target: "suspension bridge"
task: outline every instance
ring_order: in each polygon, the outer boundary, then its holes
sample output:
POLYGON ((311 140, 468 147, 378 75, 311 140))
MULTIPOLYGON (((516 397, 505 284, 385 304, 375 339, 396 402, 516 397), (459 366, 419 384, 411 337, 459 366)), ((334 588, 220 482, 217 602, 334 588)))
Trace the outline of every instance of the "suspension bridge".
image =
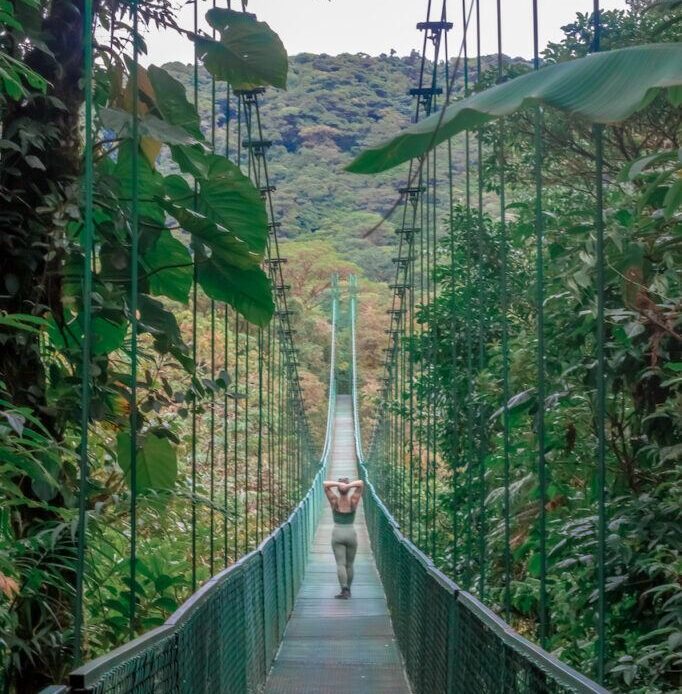
MULTIPOLYGON (((310 489, 287 520, 253 550, 205 583, 163 626, 71 672, 68 685, 49 686, 43 694, 89 694, 112 692, 221 692, 262 691, 273 694, 313 692, 550 692, 605 693, 604 689, 519 635, 471 594, 461 589, 406 537, 373 488, 363 453, 358 407, 356 343, 356 293, 350 297, 352 360, 351 393, 337 393, 335 334, 332 339, 327 428, 321 463, 310 489), (320 484, 327 477, 352 476, 359 473, 368 486, 358 517, 359 547, 352 601, 335 601, 332 597, 337 588, 336 571, 330 547, 331 514, 320 484)), ((334 299, 332 326, 335 331, 338 302, 334 299)))
MULTIPOLYGON (((365 449, 359 314, 362 298, 355 276, 330 278, 326 425, 320 456, 309 420, 293 306, 268 155, 272 144, 260 110, 267 91, 246 68, 220 94, 220 78, 211 72, 210 137, 199 113, 199 54, 211 65, 217 35, 250 15, 211 8, 212 43, 199 30, 196 1, 193 33, 197 42, 192 96, 160 69, 141 67, 138 41, 132 41, 127 88, 96 117, 98 59, 93 2, 84 2, 84 217, 77 237, 77 307, 61 329, 54 362, 76 364, 67 381, 78 384, 79 445, 72 476, 78 480, 77 515, 63 541, 75 566, 60 577, 75 589, 68 668, 62 648, 49 657, 50 671, 66 674, 41 694, 232 693, 377 693, 604 694, 608 659, 607 540, 607 484, 606 301, 604 125, 626 119, 667 89, 679 89, 682 79, 664 60, 679 57, 679 42, 662 47, 643 68, 651 83, 618 106, 610 91, 598 110, 589 99, 607 88, 615 60, 601 49, 602 10, 595 0, 586 57, 544 69, 541 62, 537 2, 532 2, 533 59, 524 74, 510 78, 502 43, 502 2, 496 1, 497 59, 492 71, 483 66, 480 0, 463 0, 454 11, 428 0, 413 97, 413 125, 387 143, 366 149, 347 168, 371 174, 406 162, 406 177, 393 206, 397 237, 376 413, 365 449), (545 256, 548 219, 544 195, 543 108, 548 105, 591 119, 580 147, 589 151, 590 205, 580 222, 594 231, 589 310, 593 329, 589 378, 595 383, 586 418, 594 430, 594 595, 589 633, 595 645, 590 672, 579 672, 550 652, 552 627, 547 518, 551 505, 547 420, 552 401, 547 382, 545 256), (514 473, 513 409, 532 401, 533 423, 529 444, 537 490, 523 533, 536 541, 530 626, 513 615, 511 591, 515 578, 512 497, 514 473), (366 486, 357 519, 359 546, 352 600, 333 600, 337 579, 330 543, 332 516, 321 484, 339 476, 360 477, 366 486), (526 265, 510 236, 505 119, 528 101, 533 144, 529 157, 534 199, 518 204, 535 257, 526 265), (513 294, 525 293, 532 273, 532 387, 515 397, 510 383, 513 294), (179 483, 176 450, 183 452, 189 470, 164 539, 168 560, 188 561, 187 590, 151 561, 149 525, 158 519, 168 489, 179 483), (565 102, 540 80, 543 71, 568 67, 588 85, 565 102), (102 597, 107 577, 88 553, 95 532, 105 539, 122 595, 102 597), (111 457, 114 449, 127 491, 97 502, 105 476, 92 460, 111 457), (168 145, 177 174, 163 176, 155 169, 157 136, 168 145), (189 384, 182 394, 159 373, 172 356, 189 384), (500 527, 489 528, 492 482, 499 482, 500 527), (464 168, 456 170, 452 137, 463 135, 464 168), (88 598, 116 614, 88 619, 88 598), (192 235, 191 253, 170 233, 180 228, 192 235), (495 385, 477 390, 476 379, 494 371, 495 385), (106 514, 111 506, 118 534, 107 535, 106 514), (457 52, 448 36, 459 28, 462 38, 457 52), (121 234, 127 238, 123 253, 111 251, 121 234), (181 325, 191 333, 191 349, 181 340, 181 325), (486 168, 493 170, 494 186, 484 183, 486 168), (113 221, 116 194, 122 222, 113 221), (493 580, 493 547, 500 550, 493 580), (496 444, 499 467, 489 463, 496 444), (96 144, 99 132, 115 134, 96 144)), ((129 11, 134 34, 145 3, 133 2, 129 11)), ((33 613, 27 608, 24 627, 31 632, 33 613)), ((35 347, 47 361, 44 339, 35 347)), ((68 611, 59 603, 55 623, 68 611)), ((262 82, 279 87, 277 74, 262 82)), ((624 65, 636 65, 625 50, 624 65)))

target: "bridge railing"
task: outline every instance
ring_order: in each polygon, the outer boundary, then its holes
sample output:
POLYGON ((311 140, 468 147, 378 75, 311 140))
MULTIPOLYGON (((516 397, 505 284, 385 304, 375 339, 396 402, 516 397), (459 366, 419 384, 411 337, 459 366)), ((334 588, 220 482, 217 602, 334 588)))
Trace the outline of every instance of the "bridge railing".
POLYGON ((310 489, 285 522, 263 541, 258 548, 209 580, 193 595, 161 626, 71 672, 68 686, 53 686, 43 690, 42 694, 130 694, 141 692, 184 694, 204 694, 254 692, 264 683, 282 638, 303 578, 312 541, 324 500, 322 485, 325 476, 333 438, 336 392, 335 378, 337 298, 335 289, 332 310, 332 339, 326 436, 319 470, 310 489))
POLYGON ((520 635, 470 593, 464 591, 434 566, 433 562, 401 533, 400 527, 377 494, 370 480, 371 461, 365 462, 362 447, 357 382, 356 333, 356 296, 351 291, 352 390, 355 442, 360 471, 366 487, 363 503, 372 548, 385 591, 394 628, 412 690, 416 694, 475 692, 479 694, 562 694, 572 692, 580 694, 608 694, 603 688, 520 635))

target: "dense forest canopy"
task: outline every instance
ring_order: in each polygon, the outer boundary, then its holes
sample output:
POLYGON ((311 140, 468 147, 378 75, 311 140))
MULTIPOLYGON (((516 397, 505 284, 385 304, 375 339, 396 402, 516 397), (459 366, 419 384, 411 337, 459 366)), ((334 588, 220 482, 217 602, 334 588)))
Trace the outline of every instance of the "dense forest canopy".
MULTIPOLYGON (((398 520, 406 520, 408 498, 421 508, 409 530, 440 568, 476 594, 531 640, 540 638, 540 558, 537 413, 542 405, 548 478, 547 531, 548 649, 582 671, 592 674, 596 639, 595 316, 595 161, 592 125, 563 110, 544 109, 541 131, 543 162, 545 398, 538 399, 534 112, 522 109, 498 123, 477 123, 476 132, 451 140, 452 188, 442 147, 434 185, 432 296, 416 296, 413 332, 401 342, 403 388, 382 394, 382 369, 400 219, 389 217, 407 174, 397 167, 369 179, 343 170, 361 152, 391 138, 409 125, 421 56, 303 55, 290 57, 270 27, 245 14, 219 9, 208 15, 216 37, 195 37, 200 60, 194 85, 194 65, 137 66, 132 58, 144 50, 143 29, 160 25, 179 32, 172 3, 96 2, 92 92, 87 87, 84 0, 17 0, 0 5, 0 275, 0 665, 5 691, 29 693, 63 677, 75 660, 96 656, 160 624, 215 570, 215 527, 225 528, 225 565, 253 547, 300 501, 307 458, 323 444, 331 275, 359 276, 359 355, 365 432, 387 411, 394 426, 417 408, 412 451, 398 437, 372 462, 377 485, 398 520), (274 204, 260 177, 262 159, 241 149, 237 126, 257 108, 234 93, 271 86, 259 100, 274 204), (224 57, 235 25, 244 26, 266 47, 261 57, 234 63, 224 57), (500 173, 506 182, 507 312, 501 308, 500 173), (84 459, 90 481, 80 498, 88 524, 84 569, 79 563, 79 484, 84 459), (310 448, 305 449, 297 397, 299 381, 310 424, 310 448), (290 311, 296 332, 296 357, 279 327, 290 311), (426 438, 433 456, 415 461, 416 442, 426 438), (138 559, 130 561, 131 537, 139 543, 138 559), (136 502, 137 532, 131 521, 131 498, 136 502), (274 253, 274 219, 282 225, 274 253), (282 450, 296 462, 282 468, 282 450), (131 455, 137 456, 134 494, 131 455), (91 359, 82 360, 88 334, 91 359)), ((682 684, 682 537, 682 406, 680 86, 659 92, 625 122, 604 127, 606 356, 608 685, 613 691, 676 692, 682 684)), ((628 10, 602 14, 601 50, 660 43, 680 46, 680 2, 673 0, 656 7, 632 0, 628 10)), ((548 66, 584 57, 592 50, 594 17, 581 13, 541 55, 548 66)), ((498 56, 449 65, 456 100, 464 96, 463 66, 473 92, 497 83, 498 56)), ((507 79, 528 74, 530 62, 504 57, 500 62, 507 79)), ((339 371, 348 376, 348 334, 340 342, 339 371)))

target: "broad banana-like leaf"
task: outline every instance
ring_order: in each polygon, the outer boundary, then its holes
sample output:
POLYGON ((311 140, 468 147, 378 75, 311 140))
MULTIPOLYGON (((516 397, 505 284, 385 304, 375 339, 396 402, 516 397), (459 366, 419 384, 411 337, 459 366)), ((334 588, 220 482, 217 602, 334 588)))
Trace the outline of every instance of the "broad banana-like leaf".
POLYGON ((669 88, 672 102, 679 106, 682 83, 682 42, 631 47, 591 55, 572 61, 549 66, 499 85, 460 101, 408 128, 387 142, 365 150, 347 167, 348 171, 359 173, 374 173, 389 169, 403 162, 419 157, 442 142, 467 129, 475 129, 494 119, 512 114, 525 107, 538 104, 555 108, 594 123, 608 124, 622 121, 649 104, 660 90, 669 88))
POLYGON ((212 221, 200 213, 188 208, 165 201, 164 207, 168 214, 174 218, 184 230, 210 249, 211 255, 218 262, 224 263, 228 266, 233 266, 243 269, 249 269, 259 264, 261 257, 250 250, 248 244, 227 229, 212 221))
POLYGON ((261 86, 273 86, 286 89, 288 66, 287 53, 279 37, 266 23, 257 21, 255 15, 221 8, 213 8, 207 12, 206 17, 210 26, 220 32, 220 41, 201 36, 194 36, 198 54, 207 70, 215 79, 228 81, 235 89, 246 90, 261 86))

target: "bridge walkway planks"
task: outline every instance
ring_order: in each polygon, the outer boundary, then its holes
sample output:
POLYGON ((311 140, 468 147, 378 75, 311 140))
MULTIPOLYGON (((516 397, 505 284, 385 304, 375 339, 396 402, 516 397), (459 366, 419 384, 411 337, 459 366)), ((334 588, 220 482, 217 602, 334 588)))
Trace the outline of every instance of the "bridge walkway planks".
MULTIPOLYGON (((331 545, 332 517, 330 509, 326 507, 317 530, 306 573, 278 654, 265 686, 267 694, 410 694, 406 681, 383 590, 371 550, 361 503, 356 516, 356 527, 359 542, 351 600, 335 600, 333 596, 339 591, 331 545)), ((337 399, 332 459, 330 463, 329 479, 345 476, 357 479, 357 467, 350 396, 340 394, 337 399)))

